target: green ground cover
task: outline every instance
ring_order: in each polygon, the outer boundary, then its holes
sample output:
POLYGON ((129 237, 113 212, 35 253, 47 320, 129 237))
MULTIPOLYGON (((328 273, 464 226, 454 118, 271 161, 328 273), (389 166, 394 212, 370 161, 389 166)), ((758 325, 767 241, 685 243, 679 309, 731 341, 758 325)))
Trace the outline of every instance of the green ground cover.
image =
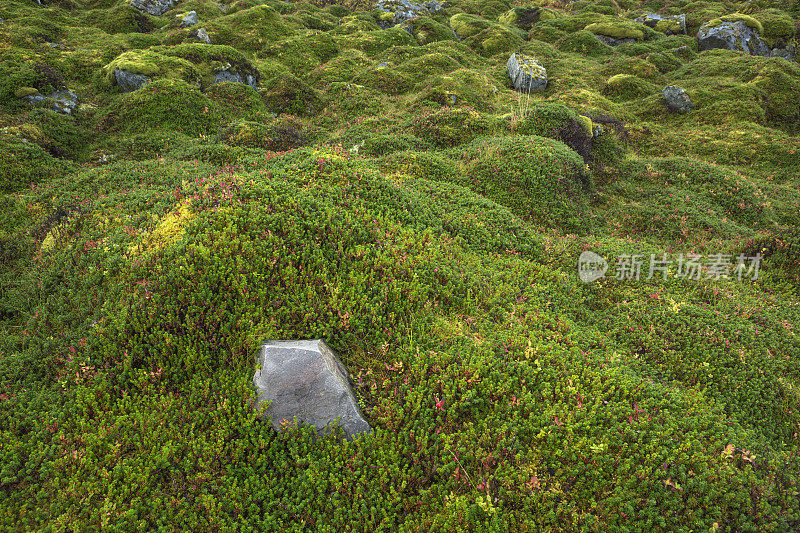
POLYGON ((744 20, 773 45, 797 43, 800 7, 786 2, 553 1, 453 0, 438 11, 386 29, 387 16, 364 1, 187 0, 154 17, 117 0, 7 0, 0 4, 0 527, 8 531, 794 531, 800 529, 800 143, 797 62, 720 50, 698 51, 696 28, 710 20, 744 20), (348 442, 295 428, 277 434, 254 410, 253 353, 262 340, 323 338, 339 353, 373 434, 348 442), (648 277, 650 256, 677 261, 679 254, 761 257, 760 272, 718 280, 708 268, 693 279, 648 277), (525 95, 514 91, 505 66, 512 51, 535 56, 548 71, 548 87, 525 95), (689 35, 666 35, 632 21, 640 13, 686 14, 689 35), (578 279, 578 256, 589 249, 610 262, 606 277, 587 284, 578 279), (23 98, 72 89, 80 101, 69 116, 23 98), (665 84, 683 87, 695 105, 689 114, 669 113, 660 94, 665 84), (141 89, 124 93, 112 83, 116 67, 151 77, 141 89), (614 276, 617 256, 642 255, 641 279, 614 276), (213 80, 221 70, 255 76, 258 87, 213 80), (199 26, 182 29, 175 15, 197 11, 199 26), (605 45, 596 34, 636 40, 619 46, 605 45), (195 29, 204 27, 212 44, 201 44, 195 29))

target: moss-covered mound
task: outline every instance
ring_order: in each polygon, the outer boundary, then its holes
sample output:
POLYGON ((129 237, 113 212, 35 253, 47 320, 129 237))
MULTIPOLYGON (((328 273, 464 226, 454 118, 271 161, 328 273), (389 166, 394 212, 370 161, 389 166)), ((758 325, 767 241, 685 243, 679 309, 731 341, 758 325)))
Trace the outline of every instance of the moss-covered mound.
MULTIPOLYGON (((679 531, 784 532, 800 530, 800 358, 800 233, 800 69, 789 57, 797 44, 800 4, 775 0, 732 1, 596 0, 557 1, 463 0, 421 4, 405 17, 361 0, 182 0, 158 16, 145 15, 126 0, 2 0, 0 12, 0 531, 679 531), (293 424, 278 433, 254 410, 253 355, 263 340, 321 338, 338 352, 372 433, 347 442, 293 424), (742 19, 784 57, 762 57, 725 50, 697 51, 700 25, 742 19), (514 90, 506 68, 511 54, 535 57, 547 70, 548 87, 530 94, 514 90), (643 13, 686 14, 687 34, 633 22, 643 13), (684 114, 670 112, 661 93, 667 84, 684 88, 694 107, 684 114), (77 96, 75 106, 55 106, 55 91, 77 96), (182 26, 187 11, 197 12, 198 24, 182 26)), ((388 10, 409 10, 392 0, 388 10)))
POLYGON ((458 161, 460 173, 458 183, 510 208, 516 214, 534 223, 544 225, 553 224, 569 233, 583 233, 590 227, 584 218, 587 210, 587 195, 594 191, 582 157, 559 141, 537 136, 517 136, 519 137, 479 138, 451 153, 451 157, 458 161))

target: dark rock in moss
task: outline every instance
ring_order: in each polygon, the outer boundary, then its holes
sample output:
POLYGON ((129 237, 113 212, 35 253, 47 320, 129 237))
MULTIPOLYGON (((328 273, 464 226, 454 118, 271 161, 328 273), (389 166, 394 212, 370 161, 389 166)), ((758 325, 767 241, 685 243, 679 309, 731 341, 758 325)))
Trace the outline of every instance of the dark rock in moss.
POLYGON ((125 92, 136 91, 149 81, 149 77, 142 74, 138 74, 122 69, 117 68, 114 72, 114 77, 117 86, 118 86, 125 92))
POLYGON ((294 341, 269 341, 263 344, 256 359, 258 367, 252 380, 259 393, 257 407, 269 401, 266 413, 276 431, 280 431, 295 420, 315 427, 318 435, 326 435, 337 421, 350 440, 358 434, 371 432, 371 428, 361 413, 349 382, 348 372, 335 354, 322 339, 294 341))
POLYGON ((764 56, 770 55, 770 50, 765 42, 759 35, 757 30, 740 21, 729 22, 725 21, 718 22, 712 21, 700 27, 697 36, 700 51, 718 48, 736 51, 744 51, 751 55, 764 56))
POLYGON ((770 57, 782 57, 787 60, 797 62, 796 47, 793 45, 789 45, 784 48, 773 48, 770 53, 770 57))
POLYGON ((160 16, 174 6, 174 0, 132 0, 130 5, 138 9, 143 12, 153 16, 160 16))
POLYGON ((539 89, 544 89, 547 84, 547 79, 546 70, 534 57, 512 54, 507 63, 507 71, 516 91, 528 91, 539 89))
POLYGON ((667 86, 661 91, 666 104, 670 111, 676 112, 683 115, 694 108, 693 104, 684 89, 674 86, 667 86))

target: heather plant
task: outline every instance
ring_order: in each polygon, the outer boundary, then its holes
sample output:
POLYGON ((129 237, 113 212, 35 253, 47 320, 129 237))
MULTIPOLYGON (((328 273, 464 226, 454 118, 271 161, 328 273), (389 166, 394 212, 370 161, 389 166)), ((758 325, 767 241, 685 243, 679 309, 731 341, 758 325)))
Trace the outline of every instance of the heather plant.
POLYGON ((696 29, 713 18, 746 20, 774 46, 796 41, 798 10, 784 2, 539 1, 523 6, 500 0, 455 0, 391 28, 394 16, 358 0, 184 2, 155 17, 117 0, 5 0, 0 6, 0 471, 0 529, 11 531, 348 531, 793 531, 800 528, 798 508, 800 409, 798 347, 798 208, 797 66, 791 61, 721 50, 698 51, 696 29), (292 424, 277 432, 255 407, 254 355, 262 340, 320 338, 337 350, 372 433, 350 441, 292 424), (505 64, 512 51, 536 56, 548 70, 548 88, 528 94, 512 91, 505 64), (641 13, 687 14, 688 35, 667 35, 632 21, 641 13), (68 115, 24 98, 67 88, 80 102, 68 115), (605 275, 589 283, 577 277, 577 259, 588 250, 608 261, 605 275), (660 93, 667 84, 685 88, 695 107, 685 115, 668 111, 660 93), (117 65, 152 77, 143 88, 125 94, 111 85, 117 65), (697 253, 707 260, 693 275, 679 276, 678 258, 697 253), (221 68, 253 77, 258 87, 212 79, 221 68), (200 25, 181 29, 179 14, 196 10, 200 25), (665 256, 670 266, 647 277, 650 260, 665 256), (637 41, 607 46, 593 32, 637 41), (639 277, 624 267, 633 254, 643 261, 639 277), (740 256, 757 269, 732 270, 740 256), (204 28, 212 44, 200 43, 197 29, 204 28))

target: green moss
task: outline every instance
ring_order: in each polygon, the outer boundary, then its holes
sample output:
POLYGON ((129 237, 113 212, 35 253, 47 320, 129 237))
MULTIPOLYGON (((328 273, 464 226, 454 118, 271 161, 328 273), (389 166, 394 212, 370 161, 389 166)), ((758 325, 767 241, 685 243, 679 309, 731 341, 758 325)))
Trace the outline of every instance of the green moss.
POLYGON ((485 112, 493 110, 498 97, 498 88, 494 81, 481 72, 469 69, 458 69, 451 73, 431 77, 416 86, 414 91, 417 96, 415 100, 421 102, 428 101, 444 106, 470 106, 481 112, 485 112))
POLYGON ((469 188, 509 208, 514 213, 535 224, 547 227, 557 226, 570 233, 582 233, 588 230, 585 214, 587 209, 586 195, 591 189, 591 179, 580 156, 561 142, 537 136, 516 136, 476 140, 452 152, 451 156, 459 161, 459 172, 458 184, 469 188))
POLYGON ((71 166, 66 162, 55 158, 38 145, 28 140, 23 133, 0 129, 0 159, 4 162, 0 167, 0 192, 14 192, 28 188, 32 184, 44 183, 71 170, 71 166))
POLYGON ((204 24, 211 41, 216 44, 233 46, 242 51, 254 52, 293 34, 295 30, 286 24, 276 10, 266 5, 259 5, 226 15, 204 24))
POLYGON ((266 46, 259 56, 273 58, 288 66, 295 75, 302 77, 311 70, 330 60, 339 53, 340 47, 332 37, 326 33, 314 30, 309 30, 266 46))
POLYGON ((252 121, 265 120, 272 115, 268 110, 259 91, 247 84, 224 82, 214 84, 206 89, 205 95, 219 106, 221 116, 229 120, 245 117, 252 121))
POLYGON ((260 93, 267 109, 276 113, 285 113, 299 116, 316 114, 325 107, 325 103, 321 95, 308 84, 297 78, 287 75, 279 75, 265 82, 260 93))
POLYGON ((406 31, 398 26, 384 30, 363 31, 354 33, 349 33, 342 35, 334 35, 334 39, 341 48, 347 48, 361 50, 369 56, 372 57, 381 52, 395 46, 406 46, 415 44, 414 38, 406 31))
POLYGON ((762 25, 757 19, 752 17, 752 16, 740 13, 733 13, 713 19, 707 23, 707 26, 712 27, 718 26, 723 22, 741 22, 752 29, 756 30, 759 35, 763 35, 764 29, 762 25))
POLYGON ((612 47, 602 42, 590 31, 581 30, 566 35, 555 42, 556 48, 561 51, 578 54, 590 57, 601 57, 613 55, 614 51, 612 47))
POLYGON ((104 81, 106 85, 116 85, 114 73, 116 69, 126 70, 136 74, 144 75, 153 79, 158 78, 179 79, 199 87, 201 83, 200 74, 195 65, 185 59, 163 55, 150 49, 145 50, 133 50, 122 54, 103 67, 104 81))
POLYGON ((762 104, 767 114, 767 119, 770 125, 783 128, 794 134, 800 132, 800 108, 797 103, 797 96, 800 92, 800 68, 797 64, 784 61, 770 61, 759 70, 757 75, 750 83, 762 92, 764 103, 762 104))
POLYGON ((795 22, 791 16, 784 11, 777 9, 765 9, 754 14, 753 18, 757 20, 762 26, 763 31, 761 35, 770 47, 776 47, 779 43, 784 45, 790 42, 795 33, 795 22))
POLYGON ((118 133, 125 134, 143 133, 149 130, 164 129, 192 136, 212 133, 222 119, 218 105, 198 91, 195 86, 180 80, 165 78, 153 81, 140 90, 118 96, 108 107, 99 112, 97 117, 100 125, 100 131, 106 134, 118 133))
POLYGON ((458 60, 447 54, 441 53, 430 53, 404 61, 397 66, 397 70, 408 75, 417 83, 424 81, 430 76, 447 74, 463 66, 458 60))
POLYGON ((426 142, 442 147, 456 146, 468 142, 478 136, 487 134, 491 132, 492 124, 489 118, 468 107, 447 107, 428 113, 422 113, 408 122, 412 133, 426 142))
POLYGON ((143 13, 137 9, 127 4, 117 5, 110 8, 89 10, 82 13, 80 18, 84 25, 89 26, 94 26, 110 34, 125 33, 148 33, 154 30, 157 26, 157 18, 143 13))
POLYGON ((540 20, 550 20, 555 17, 549 12, 542 18, 542 9, 536 6, 526 5, 513 8, 509 11, 498 17, 498 21, 503 24, 510 26, 514 26, 526 32, 530 31, 531 27, 540 20))
POLYGON ((659 20, 656 24, 654 28, 657 31, 663 33, 679 33, 681 30, 681 24, 674 20, 659 20))
POLYGON ((642 39, 644 36, 644 31, 640 28, 636 26, 642 26, 638 23, 626 22, 598 22, 586 26, 584 30, 597 34, 601 34, 619 39, 642 39))
POLYGON ((306 81, 319 89, 325 89, 330 83, 337 82, 349 82, 353 80, 360 74, 374 66, 374 62, 359 50, 345 49, 340 55, 321 65, 310 71, 305 77, 306 81))
POLYGON ((470 15, 466 13, 460 13, 450 17, 450 26, 461 39, 473 36, 493 26, 492 22, 473 15, 470 15))
POLYGON ((644 97, 655 93, 657 89, 653 84, 648 83, 634 75, 628 74, 618 74, 608 79, 603 92, 612 99, 616 101, 626 101, 644 97))
POLYGON ((335 82, 328 85, 325 95, 330 104, 326 112, 331 114, 338 120, 351 120, 357 117, 367 117, 379 115, 384 110, 386 103, 383 95, 374 90, 364 86, 352 83, 335 82))
POLYGON ((640 57, 620 56, 615 56, 608 61, 604 66, 602 70, 603 75, 611 77, 617 74, 630 74, 649 81, 661 81, 662 77, 655 65, 648 60, 640 57))
POLYGON ((27 96, 32 96, 41 94, 36 88, 28 87, 20 87, 14 91, 14 96, 17 98, 23 98, 27 96))
POLYGON ((416 42, 420 45, 425 45, 433 42, 445 40, 455 40, 456 37, 453 31, 447 26, 438 22, 432 18, 423 16, 414 19, 405 23, 410 28, 416 42))

